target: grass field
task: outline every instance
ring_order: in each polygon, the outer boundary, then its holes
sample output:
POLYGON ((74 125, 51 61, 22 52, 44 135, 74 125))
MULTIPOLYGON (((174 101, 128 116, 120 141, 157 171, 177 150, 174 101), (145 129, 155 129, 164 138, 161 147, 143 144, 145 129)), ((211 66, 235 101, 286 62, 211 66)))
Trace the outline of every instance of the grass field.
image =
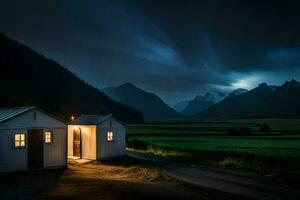
POLYGON ((253 133, 260 133, 260 129, 259 125, 264 124, 268 124, 272 129, 271 133, 275 134, 283 131, 287 131, 300 132, 300 119, 248 119, 246 120, 216 120, 186 121, 171 121, 160 122, 141 124, 132 124, 127 126, 127 134, 151 134, 149 135, 158 134, 160 135, 165 134, 222 134, 227 133, 228 130, 232 128, 246 127, 251 128, 253 133))
POLYGON ((256 120, 238 120, 216 121, 199 121, 169 122, 131 125, 127 126, 127 146, 134 149, 142 149, 149 153, 167 156, 186 155, 187 159, 195 161, 212 161, 218 165, 240 165, 239 168, 262 168, 266 167, 270 169, 292 169, 300 172, 300 120, 276 119, 277 120, 267 119, 256 120), (246 127, 251 129, 251 133, 243 135, 228 135, 228 129, 246 127), (271 131, 265 132, 260 130, 261 124, 267 124, 271 127, 271 131))
POLYGON ((283 136, 277 135, 279 136, 134 136, 130 138, 135 139, 151 144, 163 147, 167 147, 172 148, 179 150, 192 150, 208 152, 208 151, 215 152, 238 153, 246 153, 256 155, 268 156, 277 157, 283 157, 300 158, 300 135, 295 136, 283 136))

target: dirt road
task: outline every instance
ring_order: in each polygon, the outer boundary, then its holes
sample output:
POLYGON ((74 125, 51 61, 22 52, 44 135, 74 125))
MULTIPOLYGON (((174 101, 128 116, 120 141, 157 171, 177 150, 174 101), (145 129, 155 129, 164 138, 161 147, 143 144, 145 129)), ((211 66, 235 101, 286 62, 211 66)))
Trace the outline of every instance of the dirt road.
POLYGON ((150 165, 166 171, 168 175, 180 180, 197 185, 203 187, 213 189, 219 191, 242 196, 254 199, 298 199, 300 196, 300 186, 298 186, 289 182, 277 179, 270 177, 254 175, 254 174, 245 173, 226 170, 203 168, 198 168, 187 166, 181 166, 175 163, 171 163, 171 162, 152 157, 146 156, 140 153, 134 153, 130 152, 129 156, 146 161, 150 165))

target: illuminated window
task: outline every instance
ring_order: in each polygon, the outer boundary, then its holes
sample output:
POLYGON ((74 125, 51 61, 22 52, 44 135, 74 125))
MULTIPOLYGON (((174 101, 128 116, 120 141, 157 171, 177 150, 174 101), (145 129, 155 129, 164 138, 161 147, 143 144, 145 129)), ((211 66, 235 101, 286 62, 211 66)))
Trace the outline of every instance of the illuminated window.
POLYGON ((20 148, 25 147, 25 134, 23 133, 16 133, 14 136, 14 143, 16 148, 20 148))
POLYGON ((107 141, 113 141, 113 132, 107 132, 107 141))
POLYGON ((52 143, 52 132, 50 131, 46 131, 45 134, 45 143, 49 143, 47 144, 52 143))

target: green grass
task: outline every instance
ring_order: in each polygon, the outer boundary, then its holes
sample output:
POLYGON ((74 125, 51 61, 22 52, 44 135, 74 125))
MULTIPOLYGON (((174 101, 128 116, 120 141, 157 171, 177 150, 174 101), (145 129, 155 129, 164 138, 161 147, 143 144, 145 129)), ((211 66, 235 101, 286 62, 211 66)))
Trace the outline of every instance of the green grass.
POLYGON ((165 157, 169 157, 190 162, 218 167, 232 168, 258 172, 270 172, 283 173, 292 172, 293 175, 300 173, 300 134, 294 134, 299 133, 300 127, 300 120, 282 120, 278 119, 274 120, 269 119, 257 120, 238 120, 216 121, 202 121, 167 123, 159 123, 131 125, 127 127, 127 147, 135 149, 142 149, 148 153, 165 157), (228 135, 227 132, 230 128, 239 128, 242 127, 248 127, 252 130, 251 134, 235 136, 228 135), (268 123, 273 131, 264 133, 259 131, 258 124, 268 123), (292 131, 285 135, 280 133, 287 130, 292 131))
POLYGON ((167 147, 180 150, 195 150, 200 152, 202 151, 206 152, 208 151, 233 153, 246 153, 256 155, 266 156, 281 157, 287 157, 300 158, 300 135, 290 136, 283 136, 279 135, 277 136, 130 136, 131 140, 134 139, 156 145, 156 146, 167 147))

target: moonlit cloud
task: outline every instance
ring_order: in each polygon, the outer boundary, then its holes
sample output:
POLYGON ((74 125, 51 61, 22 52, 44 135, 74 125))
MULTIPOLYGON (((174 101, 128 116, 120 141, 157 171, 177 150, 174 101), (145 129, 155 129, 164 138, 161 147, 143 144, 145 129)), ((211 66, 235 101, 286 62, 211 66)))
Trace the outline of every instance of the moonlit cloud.
POLYGON ((231 86, 235 89, 241 88, 248 89, 248 90, 252 89, 264 81, 263 77, 261 73, 253 73, 255 74, 247 75, 242 74, 232 75, 238 78, 233 78, 233 83, 232 81, 231 86))
POLYGON ((251 82, 245 79, 240 79, 242 80, 238 80, 237 82, 232 83, 232 85, 234 88, 238 88, 251 89, 254 87, 251 82))

